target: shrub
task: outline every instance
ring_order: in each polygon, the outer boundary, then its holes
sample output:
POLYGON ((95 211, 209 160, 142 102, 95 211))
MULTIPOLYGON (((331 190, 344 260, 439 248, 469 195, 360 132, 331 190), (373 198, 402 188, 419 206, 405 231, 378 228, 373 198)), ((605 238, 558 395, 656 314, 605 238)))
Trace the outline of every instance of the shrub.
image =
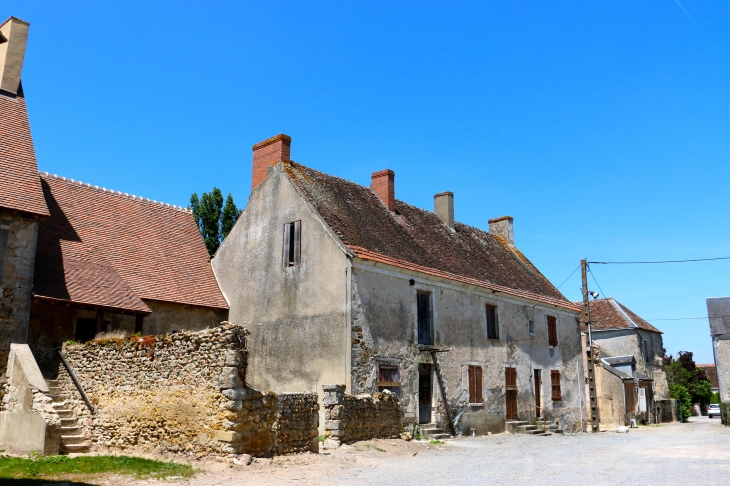
POLYGON ((684 386, 677 384, 669 384, 670 397, 676 399, 683 421, 687 421, 691 414, 692 402, 692 397, 684 386))

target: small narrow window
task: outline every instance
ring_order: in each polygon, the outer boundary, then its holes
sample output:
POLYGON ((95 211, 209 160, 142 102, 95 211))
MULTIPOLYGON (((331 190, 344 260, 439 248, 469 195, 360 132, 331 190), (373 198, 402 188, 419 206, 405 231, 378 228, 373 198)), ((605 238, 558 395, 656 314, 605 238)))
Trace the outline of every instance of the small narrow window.
POLYGON ((300 261, 300 251, 301 221, 297 221, 295 222, 284 224, 283 258, 283 267, 289 267, 299 265, 300 261))
POLYGON ((560 378, 560 372, 557 370, 551 370, 551 377, 552 399, 554 401, 562 401, 560 378))
POLYGON ((499 333, 497 319, 497 310, 496 306, 488 305, 486 307, 487 333, 488 339, 499 339, 499 333))
POLYGON ((556 321, 556 317, 552 316, 547 316, 548 332, 548 342, 549 346, 558 346, 557 326, 556 321))
POLYGON ((641 350, 645 365, 649 363, 649 361, 648 342, 644 340, 642 340, 641 345, 641 350))
POLYGON ((531 336, 532 335, 535 333, 534 328, 534 324, 533 320, 528 320, 528 332, 531 336))
POLYGON ((417 291, 417 309, 418 331, 418 344, 427 345, 433 345, 432 320, 431 298, 431 294, 428 292, 417 291))
POLYGON ((481 366, 476 366, 470 365, 468 368, 469 390, 469 403, 477 404, 483 402, 482 387, 482 370, 481 366))
POLYGON ((400 398, 401 381, 400 378, 399 364, 397 361, 387 360, 380 360, 378 363, 378 391, 381 392, 388 390, 396 394, 400 398))
POLYGON ((2 285, 4 280, 5 266, 5 260, 6 254, 7 244, 9 233, 9 229, 0 229, 0 285, 2 285))

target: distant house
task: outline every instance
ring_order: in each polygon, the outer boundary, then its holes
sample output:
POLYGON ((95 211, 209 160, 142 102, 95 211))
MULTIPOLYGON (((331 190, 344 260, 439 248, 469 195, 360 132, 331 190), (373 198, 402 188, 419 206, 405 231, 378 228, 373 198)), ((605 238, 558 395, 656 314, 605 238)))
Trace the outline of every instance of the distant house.
POLYGON ((2 294, 0 302, 0 367, 5 367, 10 343, 28 343, 43 372, 52 375, 57 367, 55 348, 67 340, 87 341, 100 331, 119 329, 147 334, 167 332, 176 329, 200 329, 216 325, 227 316, 227 304, 216 282, 206 249, 191 213, 186 209, 44 173, 38 171, 20 77, 28 29, 28 23, 12 17, 0 26, 0 188, 0 259, 2 294))
POLYGON ((696 367, 703 369, 706 373, 708 378, 711 382, 712 386, 711 390, 714 394, 719 392, 719 386, 718 382, 717 369, 715 364, 697 364, 696 367))
MULTIPOLYGON (((662 411, 657 412, 657 402, 669 398, 668 386, 663 359, 665 355, 661 331, 612 298, 594 300, 590 302, 591 325, 591 334, 594 346, 593 354, 596 371, 596 387, 600 425, 611 427, 629 424, 633 418, 638 422, 652 423, 656 420, 662 421, 662 411)), ((582 330, 587 333, 587 328, 582 321, 582 330)))
POLYGON ((434 211, 418 208, 395 198, 395 175, 390 169, 373 173, 370 188, 329 175, 290 160, 290 137, 281 135, 253 146, 253 187, 247 206, 213 259, 213 269, 230 305, 230 319, 250 329, 249 380, 255 388, 288 391, 317 391, 325 384, 345 384, 348 393, 357 394, 389 390, 401 397, 408 424, 432 430, 453 421, 457 433, 503 432, 508 421, 535 419, 535 414, 546 414, 562 428, 579 431, 581 424, 581 349, 577 307, 563 296, 515 246, 512 217, 490 219, 488 232, 454 220, 454 194, 447 192, 434 195, 434 211))
POLYGON ((715 298, 706 298, 708 312, 710 331, 713 343, 713 349, 716 367, 717 384, 719 391, 720 399, 723 403, 730 402, 730 297, 719 297, 715 298))

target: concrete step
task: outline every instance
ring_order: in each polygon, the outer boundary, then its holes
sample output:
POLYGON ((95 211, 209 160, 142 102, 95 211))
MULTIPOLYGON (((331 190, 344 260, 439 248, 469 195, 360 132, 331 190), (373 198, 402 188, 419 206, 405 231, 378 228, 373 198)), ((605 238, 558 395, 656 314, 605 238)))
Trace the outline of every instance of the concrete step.
POLYGON ((538 427, 537 425, 524 424, 522 425, 517 426, 515 432, 518 433, 531 433, 539 428, 538 427))
POLYGON ((61 452, 70 453, 86 452, 90 450, 91 446, 91 442, 82 442, 84 443, 61 445, 60 450, 61 452))
POLYGON ((517 427, 521 426, 522 425, 529 425, 529 422, 527 421, 514 420, 510 420, 505 422, 505 424, 507 432, 516 433, 517 431, 517 427))
POLYGON ((81 426, 75 425, 73 426, 62 426, 60 429, 61 434, 64 435, 77 435, 83 432, 83 427, 81 426))
POLYGON ((61 401, 59 402, 52 402, 52 404, 53 408, 57 410, 68 409, 70 404, 69 402, 65 401, 61 401))
POLYGON ((48 389, 48 394, 51 395, 59 395, 63 393, 63 390, 59 387, 49 386, 48 389))
POLYGON ((56 409, 56 413, 58 414, 59 418, 75 418, 74 412, 72 410, 64 409, 56 409))
POLYGON ((441 428, 432 428, 424 429, 426 428, 421 428, 421 435, 430 437, 436 434, 443 434, 443 429, 441 428))
POLYGON ((60 387, 60 382, 57 380, 50 379, 46 379, 46 384, 50 387, 60 387))
POLYGON ((86 441, 85 436, 81 434, 76 435, 61 435, 61 446, 65 446, 73 444, 78 444, 82 443, 86 441))
POLYGON ((440 440, 453 438, 452 437, 450 434, 442 433, 441 433, 440 434, 428 435, 429 439, 436 439, 440 440))
POLYGON ((63 427, 68 427, 77 426, 78 424, 78 419, 75 417, 69 417, 67 418, 62 418, 60 419, 62 428, 63 427))
POLYGON ((70 396, 67 394, 60 393, 62 394, 51 394, 47 395, 52 399, 52 402, 61 402, 70 399, 70 396))

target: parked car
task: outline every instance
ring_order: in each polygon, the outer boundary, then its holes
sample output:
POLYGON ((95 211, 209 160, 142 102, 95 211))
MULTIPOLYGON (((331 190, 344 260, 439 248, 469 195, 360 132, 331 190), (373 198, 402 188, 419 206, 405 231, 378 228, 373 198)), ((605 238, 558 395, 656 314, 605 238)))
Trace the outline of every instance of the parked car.
POLYGON ((711 404, 708 406, 707 413, 709 418, 718 417, 720 416, 720 409, 719 404, 711 404))

